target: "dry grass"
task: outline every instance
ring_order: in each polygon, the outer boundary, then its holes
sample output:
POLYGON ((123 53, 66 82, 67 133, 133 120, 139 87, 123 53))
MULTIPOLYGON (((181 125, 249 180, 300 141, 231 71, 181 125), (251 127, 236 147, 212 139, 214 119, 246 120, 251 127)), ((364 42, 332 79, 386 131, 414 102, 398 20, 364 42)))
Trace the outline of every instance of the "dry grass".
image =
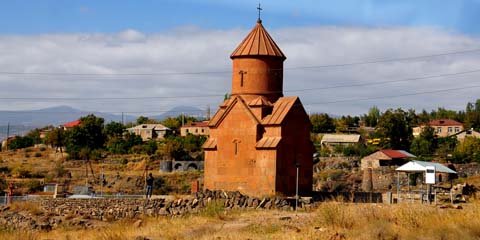
POLYGON ((272 210, 247 210, 225 211, 219 204, 213 204, 200 214, 179 218, 143 218, 141 224, 135 224, 135 220, 128 220, 112 223, 107 227, 95 229, 59 229, 48 232, 27 232, 0 231, 0 239, 133 239, 143 237, 150 239, 304 239, 473 239, 480 239, 480 202, 472 203, 463 205, 464 209, 443 209, 433 206, 413 204, 388 205, 378 204, 357 204, 329 202, 322 204, 316 209, 310 212, 292 212, 272 210))

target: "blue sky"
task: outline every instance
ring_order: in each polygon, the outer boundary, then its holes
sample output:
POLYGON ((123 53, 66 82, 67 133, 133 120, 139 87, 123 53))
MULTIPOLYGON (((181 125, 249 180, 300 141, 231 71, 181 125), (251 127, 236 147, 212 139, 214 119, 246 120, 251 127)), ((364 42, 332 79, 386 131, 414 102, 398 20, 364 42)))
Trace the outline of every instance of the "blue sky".
MULTIPOLYGON (((134 0, 55 0, 0 0, 0 110, 24 110, 66 105, 84 110, 118 113, 127 112, 158 113, 180 105, 192 106, 204 109, 217 106, 231 87, 231 61, 228 57, 254 25, 257 18, 257 0, 228 1, 210 0, 134 0), (183 75, 150 73, 187 73, 199 74, 183 75)), ((325 112, 333 114, 365 114, 373 104, 383 110, 394 108, 429 110, 441 107, 463 111, 467 103, 478 99, 480 70, 480 0, 436 0, 368 0, 318 1, 266 0, 262 4, 262 18, 264 25, 285 54, 284 89, 286 95, 299 95, 308 112, 325 112), (398 61, 379 62, 374 64, 347 65, 356 62, 438 55, 437 57, 398 61), (341 67, 301 68, 307 66, 338 65, 347 64, 341 67), (453 85, 457 90, 448 91, 453 85), (434 77, 445 74, 449 77, 434 77), (442 53, 463 52, 459 54, 442 53)))
MULTIPOLYGON (((256 18, 256 6, 258 1, 246 0, 242 1, 186 0, 126 0, 122 1, 114 0, 101 0, 71 1, 57 0, 27 1, 23 0, 11 1, 2 0, 0 4, 0 34, 28 34, 51 33, 92 32, 117 32, 126 29, 134 29, 144 32, 161 32, 184 26, 194 26, 204 29, 219 29, 248 28, 256 18)), ((433 0, 365 0, 321 1, 307 0, 301 1, 279 0, 261 1, 263 9, 263 19, 268 22, 270 28, 326 25, 343 26, 366 26, 370 27, 409 26, 429 26, 476 35, 480 34, 480 0, 447 0, 443 1, 433 0)))

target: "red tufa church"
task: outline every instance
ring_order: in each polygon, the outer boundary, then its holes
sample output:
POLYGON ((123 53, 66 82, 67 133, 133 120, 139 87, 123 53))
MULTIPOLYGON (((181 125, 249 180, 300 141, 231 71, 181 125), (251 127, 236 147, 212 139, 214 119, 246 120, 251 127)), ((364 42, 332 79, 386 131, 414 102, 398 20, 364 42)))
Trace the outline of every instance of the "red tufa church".
POLYGON ((259 196, 264 195, 280 194, 288 196, 294 195, 296 190, 296 166, 299 166, 299 194, 309 194, 312 189, 312 168, 313 162, 312 155, 314 150, 310 137, 311 124, 309 118, 298 97, 283 97, 283 63, 286 57, 265 29, 260 18, 256 25, 244 40, 230 56, 233 61, 232 82, 232 92, 231 97, 223 102, 209 123, 210 136, 203 146, 205 151, 204 174, 204 188, 212 190, 220 190, 239 191, 246 194, 259 196))

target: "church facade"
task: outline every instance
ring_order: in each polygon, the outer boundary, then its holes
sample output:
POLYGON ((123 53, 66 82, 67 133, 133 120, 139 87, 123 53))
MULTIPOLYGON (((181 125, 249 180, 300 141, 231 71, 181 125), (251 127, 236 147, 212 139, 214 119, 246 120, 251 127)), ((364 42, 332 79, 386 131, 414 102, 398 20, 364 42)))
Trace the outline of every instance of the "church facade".
POLYGON ((295 195, 297 168, 299 173, 299 194, 309 194, 312 189, 312 169, 313 161, 312 156, 314 149, 310 137, 311 124, 309 118, 298 96, 288 97, 283 96, 283 63, 286 57, 265 29, 260 18, 253 29, 230 56, 233 61, 231 97, 223 102, 209 123, 210 136, 203 146, 205 152, 204 173, 204 189, 238 191, 246 194, 259 196, 280 194, 287 196, 295 195))

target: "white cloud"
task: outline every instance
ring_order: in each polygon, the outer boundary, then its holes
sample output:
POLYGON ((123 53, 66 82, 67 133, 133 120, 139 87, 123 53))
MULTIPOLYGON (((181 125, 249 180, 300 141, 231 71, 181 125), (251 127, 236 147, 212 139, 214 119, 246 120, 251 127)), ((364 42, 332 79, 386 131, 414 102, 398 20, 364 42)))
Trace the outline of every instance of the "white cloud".
MULTIPOLYGON (((0 97, 65 97, 72 98, 101 97, 157 97, 219 95, 215 97, 79 101, 55 100, 30 101, 22 100, 0 100, 0 110, 30 109, 60 105, 68 105, 82 109, 115 112, 164 111, 178 105, 189 105, 204 108, 209 104, 213 109, 222 101, 223 94, 230 91, 231 65, 230 54, 246 35, 248 30, 217 31, 186 27, 165 33, 145 34, 132 29, 110 34, 53 34, 18 36, 0 36, 0 72, 51 72, 55 73, 102 74, 211 72, 215 73, 176 75, 71 75, 50 76, 40 75, 0 75, 0 97)), ((287 56, 284 84, 286 95, 299 95, 309 112, 327 112, 337 114, 359 114, 367 112, 369 107, 375 105, 383 109, 400 107, 404 108, 429 109, 440 107, 463 109, 468 101, 474 101, 478 96, 479 89, 466 89, 460 91, 376 100, 335 103, 327 104, 324 102, 380 96, 394 96, 416 92, 475 85, 480 73, 369 86, 293 92, 287 90, 324 87, 404 79, 414 77, 427 76, 480 69, 480 52, 452 55, 415 61, 390 62, 342 67, 294 69, 296 67, 313 66, 427 55, 469 49, 480 49, 480 39, 455 33, 429 28, 378 28, 330 27, 306 27, 275 30, 270 33, 287 56)))

